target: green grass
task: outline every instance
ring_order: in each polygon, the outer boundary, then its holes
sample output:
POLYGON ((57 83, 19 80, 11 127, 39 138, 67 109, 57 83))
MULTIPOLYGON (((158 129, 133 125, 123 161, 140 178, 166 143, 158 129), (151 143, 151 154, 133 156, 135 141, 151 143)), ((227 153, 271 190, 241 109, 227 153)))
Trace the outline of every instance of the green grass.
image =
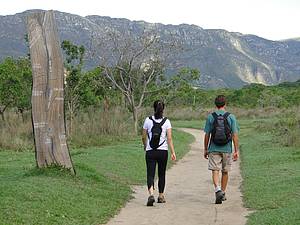
MULTIPOLYGON (((240 128, 240 132, 239 136, 241 147, 241 165, 243 180, 242 190, 243 194, 243 198, 245 206, 253 210, 248 219, 248 225, 291 225, 300 224, 300 155, 300 148, 293 146, 288 147, 284 145, 282 139, 286 138, 281 135, 277 130, 282 128, 278 125, 280 118, 275 118, 257 119, 245 119, 239 120, 240 128)), ((199 120, 195 121, 173 121, 172 124, 175 127, 186 127, 199 129, 203 129, 204 125, 204 121, 199 120)))
POLYGON ((269 127, 275 122, 269 119, 265 120, 241 121, 241 130, 240 134, 242 169, 243 183, 242 190, 244 195, 244 199, 245 206, 255 210, 250 214, 247 225, 265 225, 269 224, 276 225, 289 225, 300 224, 300 170, 300 149, 295 147, 282 147, 279 140, 281 136, 277 136, 271 129, 266 130, 262 127, 269 127))
MULTIPOLYGON (((6 151, 0 152, 0 224, 97 224, 105 223, 111 217, 130 199, 131 193, 130 185, 139 184, 145 184, 146 180, 146 175, 144 155, 140 139, 130 142, 112 145, 101 148, 77 149, 71 152, 77 175, 73 176, 66 171, 56 167, 40 170, 35 168, 34 154, 27 152, 16 152, 6 151)), ((190 135, 174 130, 174 143, 178 158, 182 157, 189 149, 187 146, 194 138, 190 135)))
POLYGON ((176 120, 172 121, 172 126, 176 128, 186 128, 203 129, 204 127, 204 125, 205 121, 198 119, 200 120, 188 120, 190 121, 184 120, 176 120))

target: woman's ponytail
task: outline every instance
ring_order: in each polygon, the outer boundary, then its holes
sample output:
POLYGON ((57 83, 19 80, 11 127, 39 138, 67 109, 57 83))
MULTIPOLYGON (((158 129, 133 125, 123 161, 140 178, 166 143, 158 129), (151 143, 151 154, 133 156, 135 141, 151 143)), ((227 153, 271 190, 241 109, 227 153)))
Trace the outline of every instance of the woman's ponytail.
POLYGON ((164 107, 164 103, 162 101, 158 100, 156 101, 155 101, 153 105, 154 109, 154 115, 155 119, 161 119, 163 116, 164 107))

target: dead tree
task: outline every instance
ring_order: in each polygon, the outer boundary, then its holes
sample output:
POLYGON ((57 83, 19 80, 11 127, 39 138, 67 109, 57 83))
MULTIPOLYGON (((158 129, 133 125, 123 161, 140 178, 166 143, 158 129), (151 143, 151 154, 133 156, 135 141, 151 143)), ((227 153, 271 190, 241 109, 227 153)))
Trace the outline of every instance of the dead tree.
POLYGON ((164 77, 163 75, 165 66, 169 55, 178 50, 175 42, 165 43, 161 42, 160 38, 153 29, 149 31, 145 29, 140 35, 135 36, 125 31, 119 32, 117 31, 106 34, 107 36, 92 44, 94 49, 98 49, 103 53, 99 60, 100 60, 101 74, 108 84, 120 92, 125 98, 132 115, 135 133, 138 133, 138 122, 140 111, 144 102, 147 97, 156 92, 157 94, 161 90, 165 89, 170 86, 170 82, 163 81, 164 77))
POLYGON ((32 100, 32 115, 34 136, 35 144, 36 160, 38 168, 54 165, 62 166, 69 169, 75 173, 66 140, 66 131, 64 111, 64 71, 63 60, 58 37, 53 11, 47 11, 30 14, 27 19, 27 28, 28 32, 30 53, 33 77, 32 100))

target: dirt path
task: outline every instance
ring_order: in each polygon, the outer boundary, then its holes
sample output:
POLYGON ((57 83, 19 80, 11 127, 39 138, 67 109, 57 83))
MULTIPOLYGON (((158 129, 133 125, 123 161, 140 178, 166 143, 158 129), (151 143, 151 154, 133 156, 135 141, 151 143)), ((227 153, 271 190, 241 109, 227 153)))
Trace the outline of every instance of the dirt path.
POLYGON ((134 188, 134 198, 122 209, 120 213, 109 221, 107 225, 187 225, 199 225, 203 224, 208 225, 212 224, 227 225, 241 225, 246 223, 247 210, 242 207, 241 193, 239 189, 241 178, 239 168, 239 163, 234 163, 232 167, 228 188, 226 195, 228 200, 219 205, 214 204, 214 194, 211 179, 211 174, 207 169, 207 161, 203 157, 203 132, 195 129, 183 129, 184 131, 192 134, 196 137, 196 141, 192 143, 190 152, 181 160, 167 172, 166 197, 167 204, 157 204, 156 202, 154 207, 149 207, 145 206, 148 195, 146 186, 134 188))

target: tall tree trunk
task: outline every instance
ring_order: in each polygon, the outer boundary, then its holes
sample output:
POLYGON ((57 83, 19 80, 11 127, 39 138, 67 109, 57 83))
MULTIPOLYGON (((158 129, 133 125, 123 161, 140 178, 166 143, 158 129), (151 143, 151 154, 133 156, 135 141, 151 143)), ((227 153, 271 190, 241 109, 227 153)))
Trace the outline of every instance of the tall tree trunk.
POLYGON ((4 113, 7 107, 7 106, 2 107, 4 108, 0 108, 0 112, 3 123, 5 120, 4 113))
POLYGON ((134 130, 137 135, 138 133, 138 111, 137 107, 133 106, 132 105, 132 109, 134 124, 134 130))
POLYGON ((2 111, 0 112, 3 123, 5 121, 4 112, 5 111, 2 111))
POLYGON ((66 140, 66 130, 64 114, 64 70, 63 63, 53 11, 33 13, 28 16, 27 25, 31 60, 33 77, 32 102, 32 115, 35 144, 37 167, 46 167, 54 164, 62 166, 69 169, 75 173, 66 140))

